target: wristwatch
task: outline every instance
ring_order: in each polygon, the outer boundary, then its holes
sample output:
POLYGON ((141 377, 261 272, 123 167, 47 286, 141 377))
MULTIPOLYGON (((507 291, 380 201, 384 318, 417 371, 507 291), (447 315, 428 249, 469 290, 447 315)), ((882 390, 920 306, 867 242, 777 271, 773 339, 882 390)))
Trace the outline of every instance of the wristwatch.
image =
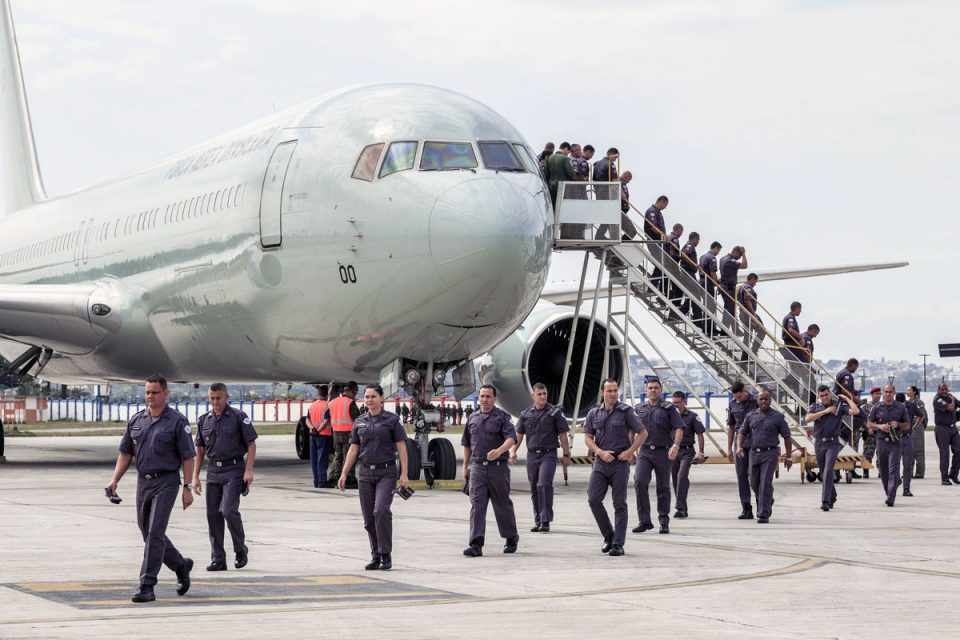
POLYGON ((192 484, 190 483, 184 483, 183 486, 183 488, 191 491, 192 493, 192 484))

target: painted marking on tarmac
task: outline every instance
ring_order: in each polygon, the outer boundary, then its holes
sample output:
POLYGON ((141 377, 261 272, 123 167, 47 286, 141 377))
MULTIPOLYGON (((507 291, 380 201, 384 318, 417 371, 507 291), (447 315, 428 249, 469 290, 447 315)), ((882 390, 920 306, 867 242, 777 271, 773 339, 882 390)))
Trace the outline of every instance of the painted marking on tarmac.
MULTIPOLYGON (((161 583, 156 588, 158 598, 154 606, 198 606, 224 604, 268 605, 351 601, 351 605, 368 601, 375 602, 379 606, 396 601, 463 600, 470 597, 462 594, 369 577, 350 575, 323 575, 319 576, 266 576, 254 579, 248 578, 209 580, 194 580, 189 594, 184 597, 176 597, 174 584, 161 583)), ((97 609, 133 606, 130 600, 134 585, 127 581, 85 581, 81 582, 35 582, 13 583, 1 585, 23 593, 80 609, 97 609)))

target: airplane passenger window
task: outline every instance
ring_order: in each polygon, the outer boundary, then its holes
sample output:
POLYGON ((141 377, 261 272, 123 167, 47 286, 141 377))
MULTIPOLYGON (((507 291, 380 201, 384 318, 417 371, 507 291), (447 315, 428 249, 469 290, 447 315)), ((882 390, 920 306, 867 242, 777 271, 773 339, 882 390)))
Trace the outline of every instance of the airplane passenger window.
POLYGON ((513 146, 516 153, 521 159, 521 160, 529 172, 539 175, 539 166, 530 152, 524 145, 518 143, 514 143, 513 146))
POLYGON ((221 206, 221 198, 222 192, 223 191, 219 190, 216 193, 215 197, 214 210, 216 211, 220 210, 221 206))
POLYGON ((413 141, 406 142, 392 142, 384 158, 380 172, 378 177, 382 178, 394 173, 405 170, 413 169, 418 142, 413 141))
POLYGON ((224 200, 225 208, 231 208, 232 204, 233 194, 235 187, 231 187, 226 193, 226 196, 224 200))
POLYGON ((478 145, 486 168, 491 170, 506 171, 524 172, 525 170, 521 162, 511 148, 506 142, 479 142, 478 145))
POLYGON ((351 177, 357 179, 372 181, 374 177, 377 164, 384 146, 383 142, 366 146, 361 152, 354 169, 351 177))
POLYGON ((455 142, 451 143, 441 142, 425 142, 420 163, 420 171, 471 169, 476 168, 478 165, 472 144, 464 142, 455 142))

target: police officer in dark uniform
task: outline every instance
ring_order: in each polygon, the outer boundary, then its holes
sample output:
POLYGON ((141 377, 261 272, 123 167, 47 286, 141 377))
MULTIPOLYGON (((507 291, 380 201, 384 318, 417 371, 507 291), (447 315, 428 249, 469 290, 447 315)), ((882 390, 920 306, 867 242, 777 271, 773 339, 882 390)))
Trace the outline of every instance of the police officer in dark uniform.
POLYGON ((907 401, 906 395, 900 391, 895 394, 895 401, 904 405, 907 410, 909 424, 906 430, 901 435, 900 443, 901 453, 902 472, 900 477, 903 488, 903 497, 914 497, 910 489, 912 480, 914 459, 913 436, 912 432, 915 415, 907 401))
POLYGON ((562 445, 564 466, 571 464, 569 439, 568 440, 569 425, 560 407, 555 407, 547 402, 548 390, 542 382, 533 385, 531 394, 534 404, 521 412, 516 429, 517 441, 511 451, 511 462, 516 461, 519 446, 527 435, 527 455, 526 466, 534 513, 535 525, 530 531, 546 533, 550 531, 550 524, 553 520, 553 484, 557 462, 557 448, 562 445))
POLYGON ((680 443, 678 456, 672 461, 671 470, 671 475, 677 503, 675 518, 688 518, 687 498, 690 484, 689 477, 691 465, 704 462, 704 438, 705 428, 697 414, 687 408, 686 403, 687 395, 680 390, 673 392, 672 401, 684 424, 683 438, 680 443), (694 449, 695 438, 697 446, 696 453, 694 449))
POLYGON ((398 416, 384 410, 383 389, 379 384, 365 387, 364 402, 367 411, 355 420, 351 433, 350 445, 338 483, 341 492, 345 489, 351 468, 359 459, 358 485, 364 528, 367 532, 371 550, 371 562, 364 566, 366 570, 390 570, 392 566, 392 517, 391 506, 397 483, 403 488, 409 485, 407 466, 406 434, 398 416), (399 458, 399 477, 397 467, 397 458, 399 458))
POLYGON ((844 369, 837 373, 835 380, 834 393, 838 396, 842 394, 852 399, 858 397, 855 387, 855 379, 854 374, 860 365, 856 358, 850 358, 847 363, 844 369))
POLYGON ((651 474, 656 473, 656 486, 658 517, 661 534, 669 534, 669 521, 671 497, 670 487, 672 462, 678 457, 680 443, 683 437, 685 425, 673 403, 663 399, 661 382, 657 379, 650 379, 646 384, 646 402, 636 407, 636 412, 647 433, 647 438, 637 454, 635 477, 636 500, 639 517, 639 525, 633 529, 633 533, 640 533, 653 528, 649 495, 649 485, 651 474))
POLYGON ((509 450, 516 444, 516 433, 509 415, 495 406, 496 390, 492 385, 482 385, 479 392, 479 409, 472 414, 465 427, 461 441, 464 453, 464 477, 468 484, 471 505, 469 546, 462 553, 469 557, 481 557, 485 539, 486 513, 488 502, 492 503, 500 535, 505 539, 504 553, 516 553, 519 540, 514 509, 510 496, 509 450))
POLYGON ((646 431, 635 411, 628 405, 619 401, 619 389, 617 380, 607 378, 602 386, 603 403, 588 412, 584 424, 586 446, 595 457, 588 485, 588 503, 605 542, 600 550, 612 556, 622 556, 628 521, 628 511, 626 499, 630 462, 646 438, 646 431), (603 502, 608 489, 612 488, 615 524, 612 526, 603 502))
POLYGON ((731 336, 737 332, 736 311, 736 290, 738 279, 738 270, 749 267, 744 246, 734 246, 729 254, 720 259, 719 263, 720 283, 721 296, 723 300, 724 311, 723 322, 728 328, 731 336))
POLYGON ((697 249, 700 239, 699 233, 694 231, 689 234, 687 241, 680 250, 680 264, 683 281, 686 288, 694 296, 685 298, 681 307, 681 312, 689 315, 698 325, 702 325, 703 311, 701 306, 703 290, 697 283, 698 265, 698 258, 697 249))
POLYGON ((131 597, 135 603, 155 601, 154 589, 161 564, 175 572, 178 580, 177 595, 183 595, 190 589, 190 573, 194 564, 192 559, 183 557, 166 535, 166 530, 173 507, 181 488, 179 469, 183 468, 182 504, 185 510, 193 503, 193 495, 189 479, 193 477, 195 450, 189 423, 185 417, 167 405, 168 392, 165 377, 152 376, 145 381, 146 409, 135 414, 129 421, 119 446, 119 453, 108 491, 114 494, 119 482, 135 457, 138 475, 136 503, 138 525, 145 543, 143 559, 140 572, 140 589, 131 597))
POLYGON ((193 483, 198 494, 202 493, 199 475, 201 466, 205 458, 209 460, 206 479, 206 513, 212 552, 208 571, 227 571, 224 544, 224 521, 229 529, 235 554, 235 568, 240 569, 248 564, 248 551, 239 507, 241 494, 253 484, 257 434, 250 419, 246 414, 228 404, 229 393, 224 383, 213 383, 207 393, 212 410, 199 418, 196 440, 197 459, 194 471, 193 483))
MULTIPOLYGON (((870 413, 872 412, 873 407, 880 403, 882 391, 880 387, 874 387, 870 389, 870 399, 865 401, 861 407, 861 413, 864 427, 862 432, 863 448, 863 456, 869 463, 873 463, 877 448, 878 435, 871 430, 867 425, 870 413)), ((863 476, 865 479, 869 479, 870 475, 869 469, 865 469, 863 476)))
POLYGON ((736 381, 731 388, 732 397, 729 402, 727 413, 728 441, 728 457, 734 461, 742 512, 737 519, 745 520, 754 518, 752 503, 750 480, 750 448, 744 449, 742 455, 733 455, 737 442, 736 433, 743 424, 746 415, 758 407, 756 399, 748 393, 742 381, 736 381))
POLYGON ((665 258, 663 251, 667 236, 663 211, 669 204, 669 200, 666 195, 661 195, 644 213, 644 233, 650 243, 647 248, 653 257, 654 268, 651 277, 653 285, 666 294, 666 281, 659 265, 663 264, 665 258))
POLYGON ((960 484, 960 435, 956 426, 958 401, 949 391, 947 383, 941 383, 933 400, 935 431, 935 438, 939 453, 939 463, 942 485, 960 484), (950 457, 952 451, 952 463, 950 457))
POLYGON ((835 401, 828 386, 822 384, 818 389, 818 402, 810 406, 803 420, 803 424, 814 423, 813 434, 817 463, 823 485, 821 497, 821 509, 826 512, 833 508, 837 498, 833 469, 839 453, 843 446, 841 439, 841 431, 844 417, 849 414, 855 416, 860 414, 859 405, 845 395, 838 396, 835 401))
POLYGON ((907 387, 907 406, 911 419, 912 427, 911 434, 912 456, 910 467, 910 474, 913 478, 922 479, 925 475, 925 433, 928 417, 926 409, 920 395, 920 390, 914 385, 907 387))
POLYGON ((719 334, 713 322, 716 312, 716 300, 717 286, 719 282, 717 257, 722 247, 721 243, 713 241, 709 250, 701 256, 699 261, 700 271, 700 282, 705 291, 704 321, 701 327, 708 336, 719 334))
POLYGON ((778 438, 783 438, 785 445, 785 453, 784 466, 788 471, 792 465, 792 437, 783 414, 770 408, 771 400, 769 391, 763 389, 757 396, 758 408, 750 412, 744 419, 738 433, 738 458, 746 455, 745 449, 750 448, 750 481, 756 492, 758 505, 757 520, 759 524, 767 524, 772 515, 773 497, 773 478, 779 463, 779 449, 778 438))
POLYGON ((901 444, 902 436, 908 431, 910 424, 909 414, 904 404, 896 402, 894 385, 888 384, 883 387, 881 403, 874 405, 868 418, 868 429, 878 435, 878 448, 877 453, 879 473, 886 497, 886 504, 890 507, 894 506, 897 489, 900 483, 900 468, 902 451, 901 444))

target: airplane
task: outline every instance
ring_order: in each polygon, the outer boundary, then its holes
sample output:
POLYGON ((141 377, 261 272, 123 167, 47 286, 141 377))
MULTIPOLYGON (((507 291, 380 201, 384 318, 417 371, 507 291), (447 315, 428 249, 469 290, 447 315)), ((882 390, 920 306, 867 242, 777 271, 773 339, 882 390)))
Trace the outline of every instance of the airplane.
POLYGON ((515 415, 529 396, 527 369, 565 349, 562 324, 570 325, 574 309, 542 299, 553 255, 554 212, 531 147, 517 129, 488 106, 459 93, 420 84, 383 84, 340 89, 208 140, 130 175, 52 198, 45 193, 35 145, 9 0, 0 1, 0 153, 0 352, 10 363, 0 377, 10 387, 27 373, 60 384, 140 380, 159 371, 173 382, 330 382, 390 380, 425 403, 448 374, 471 386, 473 360, 500 348, 502 405, 515 415))

